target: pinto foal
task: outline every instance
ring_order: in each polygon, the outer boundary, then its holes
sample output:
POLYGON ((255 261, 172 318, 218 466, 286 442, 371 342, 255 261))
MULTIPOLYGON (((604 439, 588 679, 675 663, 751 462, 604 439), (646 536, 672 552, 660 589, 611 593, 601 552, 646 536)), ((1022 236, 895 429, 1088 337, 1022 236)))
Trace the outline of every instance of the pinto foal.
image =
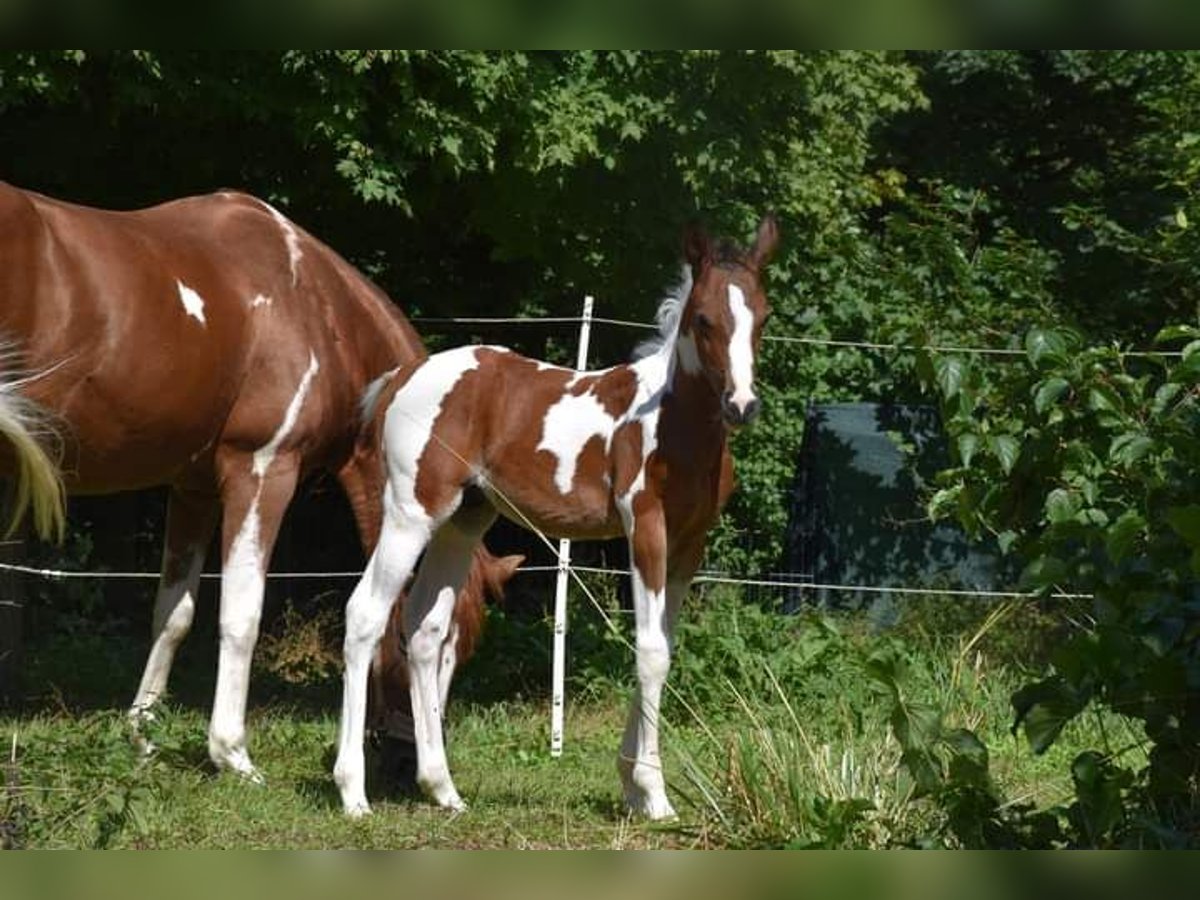
POLYGON ((335 776, 346 812, 354 817, 370 811, 364 789, 363 728, 368 668, 394 599, 424 551, 404 612, 419 784, 441 806, 458 810, 464 805, 449 775, 440 720, 446 690, 438 673, 456 597, 465 577, 473 549, 498 513, 551 536, 590 539, 627 535, 631 550, 638 685, 622 739, 618 765, 628 808, 656 820, 675 814, 666 795, 658 747, 658 716, 676 614, 704 551, 706 536, 734 485, 726 430, 753 420, 759 407, 753 384, 756 354, 768 308, 760 275, 778 240, 775 220, 766 217, 750 250, 739 253, 694 229, 684 242, 688 267, 678 296, 665 302, 659 312, 660 334, 635 362, 596 372, 578 372, 529 359, 500 347, 465 347, 443 352, 400 374, 380 405, 387 477, 381 538, 347 606, 343 705, 335 776))

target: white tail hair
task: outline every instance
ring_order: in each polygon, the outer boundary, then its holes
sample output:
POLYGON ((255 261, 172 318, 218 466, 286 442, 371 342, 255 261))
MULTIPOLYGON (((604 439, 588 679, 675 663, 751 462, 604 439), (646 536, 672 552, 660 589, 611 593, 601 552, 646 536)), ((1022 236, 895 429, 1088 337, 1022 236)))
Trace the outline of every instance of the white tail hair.
MULTIPOLYGON (((6 441, 11 447, 13 460, 12 483, 12 501, 5 535, 11 535, 26 515, 30 514, 35 532, 41 539, 61 541, 65 528, 65 492, 59 466, 43 445, 56 437, 48 414, 34 402, 22 395, 21 388, 30 381, 47 373, 37 375, 0 380, 0 440, 6 441)), ((0 346, 0 367, 8 368, 18 355, 11 345, 0 346)))

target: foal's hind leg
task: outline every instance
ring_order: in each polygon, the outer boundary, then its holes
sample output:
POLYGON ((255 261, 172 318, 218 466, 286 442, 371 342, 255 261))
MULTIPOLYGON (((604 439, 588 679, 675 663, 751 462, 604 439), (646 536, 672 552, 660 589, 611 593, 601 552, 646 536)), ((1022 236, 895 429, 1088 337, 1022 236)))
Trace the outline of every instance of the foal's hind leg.
POLYGON ((365 793, 365 767, 363 747, 368 672, 375 649, 387 623, 391 608, 429 539, 431 524, 427 517, 417 514, 408 515, 391 508, 385 516, 379 540, 363 574, 347 604, 344 649, 343 701, 334 776, 347 814, 356 817, 370 812, 365 793))
MULTIPOLYGON (((168 500, 162 571, 155 604, 152 630, 153 642, 139 687, 129 713, 134 723, 151 716, 150 709, 164 693, 177 648, 189 631, 193 620, 197 592, 206 549, 215 525, 219 504, 216 496, 186 492, 173 487, 168 500)), ((143 745, 145 751, 153 748, 143 745)))
POLYGON ((220 644, 216 690, 209 732, 209 755, 218 768, 229 769, 255 781, 262 781, 248 754, 245 741, 245 718, 252 655, 257 639, 263 600, 266 570, 284 512, 293 496, 298 479, 299 461, 293 454, 282 454, 260 465, 251 453, 218 454, 218 472, 223 488, 224 509, 222 543, 223 557, 220 609, 220 644))
POLYGON ((480 498, 470 506, 462 508, 435 533, 410 591, 404 613, 415 743, 417 748, 417 783, 441 807, 456 810, 466 808, 451 779, 446 757, 442 724, 443 708, 453 667, 452 660, 446 673, 440 671, 451 631, 456 599, 467 575, 475 548, 495 517, 493 508, 480 498))

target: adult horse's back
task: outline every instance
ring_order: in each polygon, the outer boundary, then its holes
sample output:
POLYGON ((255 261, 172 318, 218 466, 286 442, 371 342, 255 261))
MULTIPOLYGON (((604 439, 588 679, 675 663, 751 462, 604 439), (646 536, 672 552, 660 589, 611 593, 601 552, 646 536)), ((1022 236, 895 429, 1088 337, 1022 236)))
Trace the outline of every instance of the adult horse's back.
MULTIPOLYGON (((162 694, 177 645, 190 628, 200 571, 213 528, 220 522, 222 562, 219 669, 209 739, 210 754, 216 764, 255 777, 245 744, 244 720, 251 654, 257 637, 266 568, 282 517, 300 479, 319 468, 335 473, 347 491, 365 546, 373 546, 378 531, 381 476, 378 456, 358 436, 363 404, 375 380, 398 365, 425 356, 417 334, 390 301, 342 258, 260 200, 234 191, 184 199, 137 211, 113 212, 69 204, 0 184, 0 336, 10 348, 1 394, 28 420, 41 410, 58 437, 62 482, 69 493, 100 493, 162 485, 170 486, 162 578, 155 607, 154 642, 132 711, 143 712, 162 694)), ((52 484, 33 462, 25 467, 42 532, 54 531, 52 484)), ((8 451, 9 472, 24 445, 8 451)))

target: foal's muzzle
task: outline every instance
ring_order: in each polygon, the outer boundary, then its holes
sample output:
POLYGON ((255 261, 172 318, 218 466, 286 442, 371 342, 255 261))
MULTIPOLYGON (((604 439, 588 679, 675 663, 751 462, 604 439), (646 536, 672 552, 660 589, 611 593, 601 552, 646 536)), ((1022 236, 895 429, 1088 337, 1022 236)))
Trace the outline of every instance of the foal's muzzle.
POLYGON ((761 406, 760 402, 756 397, 752 397, 743 404, 735 401, 732 392, 727 392, 722 399, 722 415, 727 425, 735 427, 747 425, 755 419, 759 413, 761 406))

